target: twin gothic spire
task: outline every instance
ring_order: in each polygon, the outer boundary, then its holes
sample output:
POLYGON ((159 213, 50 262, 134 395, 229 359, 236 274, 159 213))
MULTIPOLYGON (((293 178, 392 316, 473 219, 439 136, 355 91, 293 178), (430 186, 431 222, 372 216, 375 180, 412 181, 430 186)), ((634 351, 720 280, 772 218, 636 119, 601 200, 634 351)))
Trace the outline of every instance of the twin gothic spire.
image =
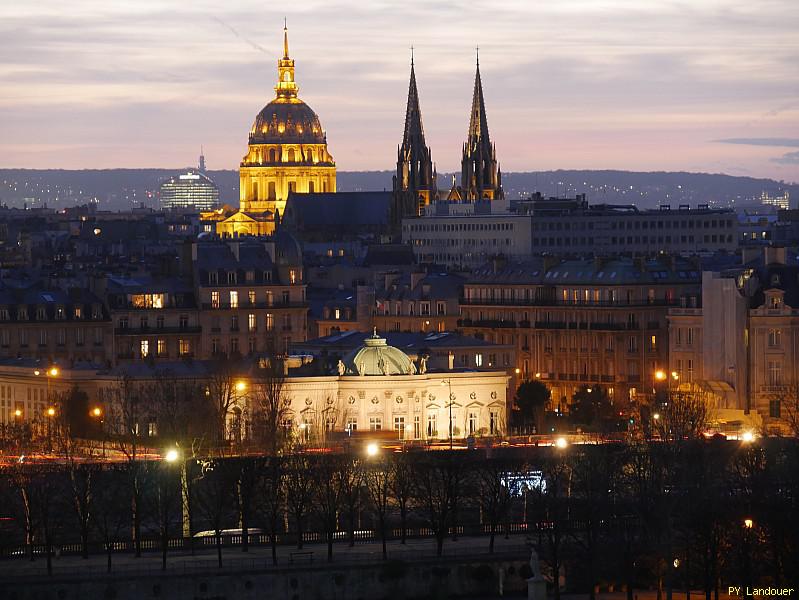
MULTIPOLYGON (((427 205, 438 200, 438 192, 436 184, 436 170, 431 158, 430 148, 426 145, 413 59, 412 55, 409 87, 402 144, 398 148, 397 172, 394 178, 394 191, 397 203, 395 220, 405 216, 420 215, 427 205)), ((466 142, 463 146, 460 185, 454 185, 449 195, 449 200, 474 202, 480 200, 500 199, 504 197, 501 184, 501 175, 497 161, 495 148, 490 140, 478 56, 469 126, 466 142)))

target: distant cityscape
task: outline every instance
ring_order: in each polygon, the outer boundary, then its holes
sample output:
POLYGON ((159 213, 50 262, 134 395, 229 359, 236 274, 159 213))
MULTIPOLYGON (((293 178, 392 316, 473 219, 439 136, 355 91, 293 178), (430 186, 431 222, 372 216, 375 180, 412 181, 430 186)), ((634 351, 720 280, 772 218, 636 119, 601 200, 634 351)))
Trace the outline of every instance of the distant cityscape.
MULTIPOLYGON (((715 174, 677 173, 640 173, 621 171, 590 171, 562 170, 503 174, 507 196, 512 199, 523 199, 536 192, 549 196, 585 194, 591 203, 634 204, 642 208, 655 208, 661 204, 692 204, 704 203, 718 207, 755 207, 762 204, 761 196, 779 197, 787 192, 795 205, 799 198, 799 185, 771 180, 715 174)), ((95 202, 101 210, 127 210, 142 205, 151 208, 159 207, 159 188, 162 183, 181 169, 121 169, 73 171, 0 168, 0 205, 17 208, 46 206, 57 209, 95 202)), ((339 191, 391 190, 393 171, 339 171, 337 175, 339 191)), ((210 169, 206 173, 217 185, 223 202, 236 202, 239 195, 239 175, 237 170, 210 169)), ((451 182, 452 173, 438 173, 438 184, 443 188, 451 182)))

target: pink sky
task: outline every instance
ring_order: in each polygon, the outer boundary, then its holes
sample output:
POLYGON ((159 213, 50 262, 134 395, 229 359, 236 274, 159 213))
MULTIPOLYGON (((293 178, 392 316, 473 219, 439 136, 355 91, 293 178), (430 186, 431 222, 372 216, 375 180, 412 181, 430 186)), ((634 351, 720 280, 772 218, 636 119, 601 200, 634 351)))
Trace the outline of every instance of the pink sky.
MULTIPOLYGON (((440 172, 457 169, 468 122, 474 67, 474 46, 479 44, 489 125, 504 172, 561 168, 707 171, 799 181, 799 4, 793 0, 704 0, 696 2, 619 0, 567 0, 547 3, 507 0, 469 2, 333 2, 316 0, 286 7, 301 97, 317 111, 327 131, 329 146, 341 170, 392 169, 403 125, 410 44, 415 46, 417 77, 427 138, 440 172)), ((194 162, 202 144, 210 168, 235 168, 245 151, 248 130, 257 111, 272 98, 284 16, 262 2, 239 0, 216 2, 71 0, 69 6, 51 1, 0 6, 0 167, 67 168, 180 167, 194 162)))

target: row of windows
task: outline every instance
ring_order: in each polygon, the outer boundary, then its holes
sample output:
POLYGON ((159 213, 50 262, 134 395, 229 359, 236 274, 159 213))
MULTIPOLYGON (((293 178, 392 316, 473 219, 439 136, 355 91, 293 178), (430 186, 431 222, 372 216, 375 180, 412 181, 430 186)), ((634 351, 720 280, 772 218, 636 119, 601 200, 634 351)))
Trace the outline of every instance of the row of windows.
MULTIPOLYGON (((682 220, 666 219, 662 220, 644 221, 640 220, 610 221, 610 230, 669 229, 677 229, 684 230, 688 229, 713 228, 722 227, 731 229, 736 227, 735 220, 729 219, 682 220)), ((594 223, 605 224, 608 222, 591 220, 587 222, 578 220, 577 222, 562 221, 546 222, 534 221, 532 227, 533 231, 546 231, 595 230, 594 223)), ((604 229, 602 226, 595 229, 604 229)))
MULTIPOLYGON (((129 329, 131 321, 128 316, 120 316, 117 321, 117 328, 124 330, 129 329)), ((178 325, 180 329, 187 329, 189 326, 189 314, 180 314, 178 320, 178 325)), ((141 329, 148 329, 150 325, 150 321, 149 316, 145 315, 138 318, 138 323, 141 329)), ((159 330, 165 328, 166 324, 165 318, 162 316, 157 316, 155 320, 155 327, 159 330)))
MULTIPOLYGON (((478 410, 469 410, 466 415, 464 431, 458 426, 459 416, 453 413, 450 425, 450 431, 439 432, 437 413, 428 413, 425 431, 422 430, 422 421, 420 416, 414 416, 411 430, 405 416, 399 415, 393 417, 393 428, 399 439, 420 439, 424 437, 449 437, 449 435, 474 435, 481 432, 481 425, 478 410)), ((485 432, 491 435, 498 433, 500 428, 499 413, 491 410, 485 432)), ((368 431, 383 431, 383 416, 369 416, 368 421, 368 431)), ((313 435, 314 420, 310 417, 306 417, 299 427, 306 436, 313 435)), ((349 432, 359 431, 359 421, 357 417, 349 416, 343 428, 349 432)), ((326 431, 334 431, 338 425, 338 418, 334 416, 325 417, 324 426, 326 431)), ((283 420, 283 426, 290 429, 295 425, 291 418, 283 420)))
MULTIPOLYGON (((700 238, 704 244, 731 244, 733 240, 733 235, 706 234, 702 237, 690 235, 672 236, 636 236, 618 237, 614 236, 610 238, 610 244, 614 245, 623 244, 670 244, 674 243, 689 244, 699 243, 700 238)), ((607 244, 606 238, 582 237, 548 237, 539 238, 533 237, 531 246, 558 247, 603 245, 607 244)))
MULTIPOLYGON (((58 346, 65 346, 69 337, 78 346, 82 346, 87 342, 87 338, 92 339, 95 345, 99 345, 103 343, 103 329, 99 328, 90 329, 80 328, 71 329, 71 335, 68 335, 67 329, 59 329, 55 330, 41 329, 32 330, 22 329, 18 329, 17 340, 19 346, 26 347, 33 343, 38 343, 39 346, 46 346, 53 341, 58 346)), ((0 347, 8 347, 11 343, 11 332, 7 329, 0 329, 0 347)))
MULTIPOLYGON (((417 303, 411 302, 405 303, 406 310, 403 312, 403 303, 399 302, 379 301, 378 299, 376 314, 381 315, 394 315, 399 316, 403 315, 410 316, 431 316, 431 309, 430 302, 419 302, 417 308, 417 303)), ((436 316, 446 316, 447 312, 446 307, 446 302, 436 302, 436 316)))
MULTIPOLYGON (((64 306, 58 304, 52 312, 52 318, 56 320, 67 320, 68 309, 64 306)), ((25 321, 29 320, 30 312, 28 306, 20 306, 16 308, 15 314, 18 321, 25 321)), ((49 312, 46 306, 38 306, 35 310, 35 319, 41 321, 50 320, 49 312)), ((82 306, 74 306, 71 311, 72 318, 75 320, 80 320, 84 319, 86 312, 82 306)), ((11 310, 5 306, 0 309, 0 321, 5 321, 10 320, 11 310)), ((93 307, 91 314, 91 319, 98 320, 102 318, 102 313, 99 307, 93 307)))
MULTIPOLYGON (((232 290, 227 293, 227 301, 226 308, 238 308, 245 299, 241 293, 237 290, 232 290)), ((210 292, 211 304, 211 308, 221 308, 222 304, 221 300, 223 296, 220 291, 214 290, 210 292)), ((246 298, 247 305, 253 306, 257 304, 258 299, 258 295, 255 290, 248 290, 246 298)), ((274 293, 270 290, 265 291, 265 303, 268 307, 274 304, 274 293)), ((290 301, 290 293, 287 289, 281 292, 281 299, 283 304, 288 304, 290 301)))
POLYGON ((512 239, 508 238, 502 239, 498 238, 482 239, 472 238, 468 239, 454 238, 424 238, 420 239, 413 239, 411 243, 415 246, 505 246, 512 247, 512 239))
POLYGON ((410 231, 419 232, 452 232, 475 231, 514 231, 514 223, 501 223, 451 223, 413 224, 409 226, 410 231))
MULTIPOLYGON (((227 351, 231 355, 235 355, 241 353, 243 347, 240 342, 239 338, 234 336, 229 339, 226 347, 219 338, 215 337, 211 339, 211 354, 217 356, 227 351)), ((259 350, 258 338, 251 337, 247 339, 247 352, 251 354, 259 350)), ((288 352, 291 342, 291 336, 285 336, 282 340, 282 344, 280 351, 288 352)), ((271 348, 265 346, 259 349, 266 350, 271 350, 271 348)))
MULTIPOLYGON (((208 283, 211 285, 218 285, 220 281, 227 282, 227 284, 236 285, 238 282, 239 277, 237 271, 227 271, 225 278, 220 278, 220 273, 216 271, 210 271, 208 274, 208 283)), ((255 270, 249 270, 245 272, 244 281, 248 283, 255 282, 255 270)), ((263 282, 272 282, 272 271, 263 271, 263 282)))

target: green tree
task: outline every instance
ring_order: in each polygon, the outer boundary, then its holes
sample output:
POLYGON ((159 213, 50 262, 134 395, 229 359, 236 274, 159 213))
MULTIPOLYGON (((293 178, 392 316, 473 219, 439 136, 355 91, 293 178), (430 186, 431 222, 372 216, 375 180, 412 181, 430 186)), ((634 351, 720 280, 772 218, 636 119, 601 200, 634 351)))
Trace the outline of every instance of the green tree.
POLYGON ((540 381, 530 380, 526 380, 520 384, 516 391, 515 402, 518 409, 518 424, 528 428, 531 425, 536 425, 540 431, 539 426, 545 410, 549 403, 551 398, 551 393, 548 387, 540 381))
POLYGON ((613 407, 605 389, 597 385, 589 387, 583 386, 575 392, 570 410, 570 414, 574 423, 582 425, 587 429, 595 431, 603 429, 609 424, 613 417, 613 407))

